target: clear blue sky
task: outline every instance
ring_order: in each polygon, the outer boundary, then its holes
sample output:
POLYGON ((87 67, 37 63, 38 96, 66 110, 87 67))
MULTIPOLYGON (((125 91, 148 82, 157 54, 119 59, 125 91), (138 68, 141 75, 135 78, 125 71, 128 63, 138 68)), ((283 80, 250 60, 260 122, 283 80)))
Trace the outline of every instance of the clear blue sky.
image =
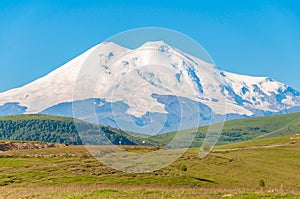
POLYGON ((119 32, 134 28, 154 26, 174 29, 191 37, 201 44, 209 53, 221 69, 237 73, 259 76, 269 76, 292 86, 300 90, 300 1, 256 0, 244 1, 240 0, 174 1, 153 0, 125 1, 80 1, 76 0, 44 1, 0 0, 0 65, 1 69, 0 78, 0 91, 21 86, 46 74, 98 43, 119 32))

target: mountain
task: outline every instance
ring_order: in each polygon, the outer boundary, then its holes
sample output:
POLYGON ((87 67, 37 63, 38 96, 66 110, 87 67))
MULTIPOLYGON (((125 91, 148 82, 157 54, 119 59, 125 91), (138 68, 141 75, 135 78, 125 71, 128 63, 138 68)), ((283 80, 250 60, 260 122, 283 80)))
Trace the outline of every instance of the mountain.
POLYGON ((223 115, 227 119, 273 115, 300 111, 300 93, 291 87, 267 77, 254 77, 225 72, 215 66, 196 57, 183 52, 161 41, 153 41, 144 44, 136 49, 128 49, 111 42, 105 42, 97 45, 45 76, 22 87, 0 93, 0 115, 25 114, 33 114, 38 113, 62 116, 71 116, 91 122, 135 132, 145 133, 152 135, 209 124, 214 117, 218 118, 223 115))

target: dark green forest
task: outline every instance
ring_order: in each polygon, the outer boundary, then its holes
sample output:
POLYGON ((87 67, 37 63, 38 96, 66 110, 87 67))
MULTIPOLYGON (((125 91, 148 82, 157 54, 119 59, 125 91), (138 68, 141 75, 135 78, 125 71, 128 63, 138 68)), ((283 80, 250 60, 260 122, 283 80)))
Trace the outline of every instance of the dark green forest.
POLYGON ((17 115, 13 116, 0 117, 0 140, 12 140, 33 141, 37 141, 58 143, 62 143, 71 145, 92 144, 118 144, 120 143, 126 145, 135 145, 136 143, 132 141, 133 137, 118 129, 96 125, 85 122, 78 120, 74 120, 71 118, 60 117, 44 115, 17 115), (80 129, 80 134, 78 133, 78 129, 80 129))

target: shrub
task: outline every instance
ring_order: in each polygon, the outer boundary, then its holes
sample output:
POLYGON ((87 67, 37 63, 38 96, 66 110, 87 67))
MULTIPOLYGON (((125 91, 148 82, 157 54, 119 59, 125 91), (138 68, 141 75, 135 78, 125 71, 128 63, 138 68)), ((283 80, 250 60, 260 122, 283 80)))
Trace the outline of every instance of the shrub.
POLYGON ((261 187, 265 187, 265 181, 261 179, 260 181, 259 179, 259 186, 261 187))
POLYGON ((187 171, 187 167, 184 165, 180 165, 179 168, 179 170, 183 171, 187 171))

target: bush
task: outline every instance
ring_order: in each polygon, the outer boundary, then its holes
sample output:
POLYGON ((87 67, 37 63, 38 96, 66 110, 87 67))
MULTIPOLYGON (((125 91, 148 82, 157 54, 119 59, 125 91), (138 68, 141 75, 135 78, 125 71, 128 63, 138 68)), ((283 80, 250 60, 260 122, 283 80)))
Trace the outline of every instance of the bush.
POLYGON ((180 165, 179 170, 183 171, 187 171, 187 167, 184 165, 180 165))
POLYGON ((259 180, 259 186, 261 187, 265 187, 265 183, 264 180, 260 179, 262 180, 259 180))

